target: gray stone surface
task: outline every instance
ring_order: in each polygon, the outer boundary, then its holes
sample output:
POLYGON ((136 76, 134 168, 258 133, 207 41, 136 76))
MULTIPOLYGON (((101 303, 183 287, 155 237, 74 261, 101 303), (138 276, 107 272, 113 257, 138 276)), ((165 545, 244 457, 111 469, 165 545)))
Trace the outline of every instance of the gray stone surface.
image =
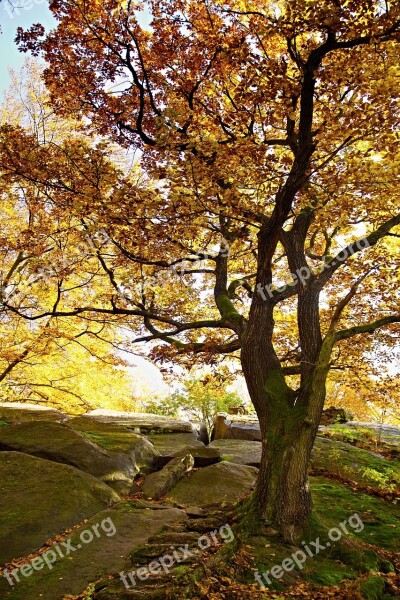
POLYGON ((109 452, 125 453, 132 459, 139 469, 152 465, 154 458, 160 454, 155 448, 151 441, 146 437, 136 433, 127 427, 113 423, 101 422, 89 418, 79 417, 68 421, 68 426, 74 429, 99 446, 109 452))
POLYGON ((214 464, 220 461, 221 453, 216 447, 210 445, 205 447, 199 446, 186 446, 183 448, 168 454, 161 455, 154 458, 153 466, 161 468, 167 464, 173 459, 177 457, 181 457, 188 453, 192 455, 194 459, 194 465, 196 468, 210 466, 208 465, 214 464))
MULTIPOLYGON (((111 485, 115 482, 119 491, 128 492, 139 469, 132 456, 121 452, 109 452, 87 439, 83 435, 64 424, 41 421, 33 421, 0 429, 0 450, 17 451, 57 462, 71 465, 105 481, 111 485)), ((148 444, 147 440, 142 438, 143 444, 148 444)))
POLYGON ((219 450, 221 454, 222 460, 230 462, 258 467, 261 459, 261 442, 257 441, 225 439, 219 439, 213 441, 209 446, 209 448, 214 448, 219 450))
POLYGON ((49 421, 64 421, 69 418, 59 410, 28 403, 4 402, 0 404, 0 420, 20 423, 28 421, 44 420, 49 421))
POLYGON ((0 452, 0 564, 25 555, 39 549, 48 538, 82 522, 99 511, 119 501, 119 496, 106 484, 92 476, 73 467, 45 460, 17 452, 0 452))
POLYGON ((169 455, 186 447, 186 446, 197 447, 205 447, 203 443, 197 439, 197 435, 194 433, 168 433, 164 434, 150 434, 146 436, 151 442, 161 455, 169 455))
POLYGON ((179 420, 150 413, 146 413, 126 412, 110 410, 97 409, 83 415, 83 417, 90 418, 102 422, 118 424, 126 426, 133 429, 137 429, 139 433, 168 433, 186 433, 195 432, 197 436, 198 434, 191 422, 179 420))
POLYGON ((170 507, 164 510, 134 509, 126 503, 118 503, 116 506, 98 513, 68 537, 75 549, 81 543, 81 548, 55 562, 52 570, 45 568, 35 572, 29 577, 22 577, 20 582, 11 588, 4 577, 0 577, 0 598, 6 600, 60 600, 68 595, 77 595, 87 588, 88 584, 112 573, 129 572, 132 568, 130 553, 137 546, 144 544, 163 527, 185 521, 188 517, 181 511, 170 507), (83 531, 91 530, 97 524, 107 521, 107 531, 112 532, 108 519, 115 526, 115 535, 107 536, 102 527, 98 527, 99 537, 95 536, 89 544, 82 544, 80 536, 83 531))
POLYGON ((182 457, 178 457, 174 458, 158 472, 148 475, 145 480, 142 486, 142 491, 147 498, 151 498, 157 500, 170 491, 173 486, 177 484, 187 472, 193 468, 194 464, 194 459, 192 455, 186 452, 182 457))
POLYGON ((258 469, 254 467, 226 462, 222 462, 217 464, 194 471, 190 475, 179 482, 168 494, 168 498, 180 505, 203 507, 211 504, 227 502, 234 502, 246 496, 254 488, 258 473, 258 469))

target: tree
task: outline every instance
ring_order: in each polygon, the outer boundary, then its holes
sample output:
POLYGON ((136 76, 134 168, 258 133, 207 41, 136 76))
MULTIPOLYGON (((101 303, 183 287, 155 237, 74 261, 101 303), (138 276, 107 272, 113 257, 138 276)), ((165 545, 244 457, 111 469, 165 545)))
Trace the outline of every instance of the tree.
POLYGON ((21 49, 41 53, 49 64, 44 76, 56 110, 63 115, 85 116, 87 128, 141 153, 141 165, 157 184, 151 189, 135 184, 128 193, 118 186, 108 206, 92 197, 89 209, 105 222, 114 254, 102 258, 110 286, 102 298, 108 305, 61 306, 36 313, 35 317, 125 315, 140 342, 160 340, 152 355, 161 359, 200 357, 209 362, 240 350, 241 364, 262 431, 262 462, 254 501, 259 517, 276 524, 290 541, 308 520, 311 508, 307 468, 325 398, 326 380, 332 364, 338 365, 350 344, 356 343, 363 355, 371 338, 384 328, 394 344, 399 320, 396 253, 383 240, 395 234, 400 221, 396 183, 399 172, 398 147, 398 44, 400 36, 400 4, 381 0, 243 2, 239 0, 120 2, 116 0, 88 3, 81 0, 52 1, 51 8, 60 25, 46 36, 40 24, 17 35, 21 49), (151 27, 141 26, 140 9, 147 9, 152 17, 151 27))
MULTIPOLYGON (((132 386, 128 376, 119 369, 124 362, 118 352, 124 335, 120 328, 108 323, 91 325, 86 321, 65 321, 51 315, 35 323, 20 316, 21 310, 29 314, 43 306, 57 306, 63 296, 73 294, 75 301, 81 303, 87 300, 87 281, 93 281, 98 262, 97 250, 106 240, 105 233, 80 216, 65 211, 62 198, 69 190, 57 184, 57 178, 62 174, 72 189, 75 185, 82 191, 95 172, 97 191, 107 188, 107 173, 101 170, 102 153, 96 155, 95 144, 82 139, 79 123, 60 119, 48 104, 46 91, 40 78, 41 70, 35 63, 27 63, 19 76, 13 74, 13 82, 1 111, 3 150, 12 147, 13 141, 22 149, 25 139, 29 140, 25 158, 33 147, 36 151, 35 158, 46 148, 47 156, 42 155, 48 169, 55 168, 52 173, 57 202, 52 197, 52 190, 37 184, 34 176, 44 168, 39 161, 26 169, 22 163, 15 165, 13 177, 2 171, 0 182, 1 209, 0 214, 0 333, 2 342, 0 353, 0 390, 3 399, 45 402, 71 412, 81 411, 100 406, 132 408, 132 386), (69 155, 62 151, 68 144, 69 155)), ((90 297, 96 292, 96 283, 91 286, 90 297)))
POLYGON ((188 378, 183 382, 183 386, 173 392, 165 399, 152 402, 147 405, 148 409, 152 412, 174 416, 178 416, 183 411, 187 414, 190 419, 194 419, 205 424, 210 433, 212 429, 214 416, 219 412, 227 412, 232 407, 236 407, 241 405, 242 401, 240 397, 236 392, 228 390, 226 383, 219 381, 218 378, 209 374, 198 374, 188 378))

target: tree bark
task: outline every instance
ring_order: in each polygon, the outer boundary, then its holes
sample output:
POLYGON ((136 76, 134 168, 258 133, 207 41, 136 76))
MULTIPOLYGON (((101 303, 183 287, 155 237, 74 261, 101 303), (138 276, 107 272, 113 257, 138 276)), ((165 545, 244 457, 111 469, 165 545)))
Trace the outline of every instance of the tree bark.
POLYGON ((255 339, 247 338, 242 349, 242 365, 251 398, 259 418, 262 442, 262 455, 260 469, 255 494, 255 507, 258 517, 264 522, 278 529, 285 540, 293 543, 306 527, 312 508, 312 503, 308 478, 308 472, 311 452, 315 439, 325 400, 326 380, 329 368, 329 360, 332 347, 331 339, 324 340, 321 347, 320 354, 312 371, 307 373, 307 377, 297 394, 287 385, 281 367, 271 345, 266 354, 266 342, 261 346, 257 344, 255 339))

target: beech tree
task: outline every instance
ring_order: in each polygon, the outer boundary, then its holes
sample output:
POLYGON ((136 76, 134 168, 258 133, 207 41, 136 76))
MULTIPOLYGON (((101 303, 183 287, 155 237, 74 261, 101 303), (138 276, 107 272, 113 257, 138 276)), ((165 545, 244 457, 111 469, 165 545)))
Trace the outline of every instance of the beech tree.
POLYGON ((74 306, 68 300, 28 318, 44 318, 48 315, 88 318, 124 316, 136 335, 133 342, 160 342, 152 351, 156 358, 214 361, 218 355, 239 354, 248 389, 260 422, 262 437, 262 459, 254 501, 259 519, 275 524, 289 541, 306 525, 311 508, 307 469, 324 402, 328 371, 343 361, 347 349, 356 343, 362 356, 373 334, 384 332, 386 345, 396 343, 400 318, 398 301, 396 239, 400 217, 398 208, 399 144, 399 77, 400 3, 388 0, 289 0, 283 1, 233 0, 162 0, 141 2, 53 0, 50 5, 59 27, 46 34, 40 24, 17 34, 20 48, 42 55, 49 64, 44 77, 57 113, 84 118, 86 129, 111 139, 130 150, 140 150, 141 166, 155 185, 116 184, 106 202, 95 195, 84 208, 71 199, 71 210, 95 213, 110 234, 108 253, 100 258, 110 282, 99 303, 74 306), (152 18, 150 26, 144 25, 143 10, 152 18))

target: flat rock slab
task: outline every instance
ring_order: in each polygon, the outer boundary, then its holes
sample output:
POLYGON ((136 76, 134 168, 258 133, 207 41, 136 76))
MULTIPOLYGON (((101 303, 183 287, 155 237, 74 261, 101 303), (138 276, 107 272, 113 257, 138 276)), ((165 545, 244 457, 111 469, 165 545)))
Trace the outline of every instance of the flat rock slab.
POLYGON ((221 454, 222 460, 234 463, 259 467, 261 459, 262 443, 257 441, 242 440, 224 439, 213 440, 209 447, 218 450, 221 454))
POLYGON ((194 465, 196 468, 209 466, 220 461, 221 453, 217 447, 211 447, 210 445, 205 447, 199 446, 187 446, 177 451, 165 455, 161 455, 154 458, 153 466, 162 468, 172 460, 177 457, 182 457, 189 453, 194 457, 194 465))
POLYGON ((144 436, 134 433, 130 428, 120 425, 114 423, 102 422, 86 417, 78 417, 68 421, 68 426, 79 432, 86 438, 95 443, 105 450, 112 452, 118 452, 128 454, 134 461, 138 468, 151 465, 155 457, 159 456, 159 452, 155 448, 153 444, 144 436))
POLYGON ((222 462, 193 472, 187 477, 180 481, 168 494, 168 498, 180 505, 184 505, 201 507, 217 503, 230 502, 234 502, 246 496, 254 488, 258 473, 258 469, 254 467, 226 462, 222 462))
POLYGON ((191 423, 187 421, 182 421, 159 415, 148 413, 125 412, 110 410, 96 409, 82 416, 87 417, 103 422, 119 424, 135 429, 138 429, 138 433, 163 432, 173 432, 178 433, 195 432, 195 429, 191 423))
MULTIPOLYGON (((116 482, 125 483, 128 492, 139 469, 132 457, 124 453, 108 452, 91 441, 78 432, 64 424, 40 421, 33 421, 0 429, 0 450, 17 451, 64 464, 68 464, 110 483, 116 482)), ((142 446, 150 443, 142 437, 142 446)))
MULTIPOLYGON (((164 526, 188 519, 184 512, 173 508, 155 511, 132 508, 129 503, 120 503, 114 507, 98 513, 68 538, 76 550, 56 561, 51 571, 46 566, 41 570, 35 571, 28 577, 20 576, 20 582, 11 587, 4 577, 0 578, 0 598, 10 600, 60 600, 66 595, 77 595, 87 588, 88 584, 108 575, 131 570, 130 552, 137 546, 144 544, 164 526), (91 531, 96 524, 101 524, 97 529, 100 536, 93 536, 93 541, 83 544, 81 536, 83 531, 91 531), (103 530, 102 523, 107 525, 103 530)), ((83 540, 88 536, 85 532, 83 540)))
POLYGON ((40 548, 47 539, 79 523, 120 500, 119 496, 107 485, 98 479, 73 467, 45 460, 17 452, 0 452, 0 564, 25 555, 40 548))
POLYGON ((150 434, 146 436, 160 453, 162 455, 170 455, 177 451, 179 451, 188 446, 195 447, 205 447, 203 443, 197 438, 197 434, 193 433, 170 433, 168 434, 150 434))
POLYGON ((49 421, 65 421, 69 418, 59 410, 31 404, 4 402, 5 403, 0 403, 0 420, 12 422, 21 422, 42 420, 49 421))
POLYGON ((400 428, 392 425, 367 422, 350 421, 346 423, 346 427, 355 428, 369 429, 373 432, 375 436, 379 436, 384 441, 395 444, 400 445, 400 428))

